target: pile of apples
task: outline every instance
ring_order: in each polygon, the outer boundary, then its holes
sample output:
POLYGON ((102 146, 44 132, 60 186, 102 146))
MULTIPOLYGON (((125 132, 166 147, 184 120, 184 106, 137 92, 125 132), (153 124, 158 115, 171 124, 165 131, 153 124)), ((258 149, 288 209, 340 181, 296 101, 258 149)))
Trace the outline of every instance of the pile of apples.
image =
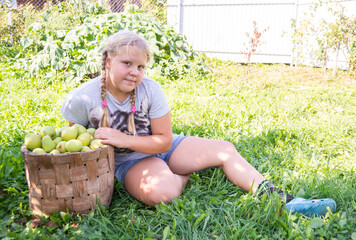
POLYGON ((24 143, 27 149, 35 153, 42 153, 59 154, 75 152, 83 152, 92 149, 98 148, 103 145, 100 139, 94 139, 95 128, 86 128, 79 124, 75 124, 72 126, 65 126, 59 129, 56 129, 52 126, 46 126, 42 127, 39 134, 35 133, 29 133, 25 136, 24 143))

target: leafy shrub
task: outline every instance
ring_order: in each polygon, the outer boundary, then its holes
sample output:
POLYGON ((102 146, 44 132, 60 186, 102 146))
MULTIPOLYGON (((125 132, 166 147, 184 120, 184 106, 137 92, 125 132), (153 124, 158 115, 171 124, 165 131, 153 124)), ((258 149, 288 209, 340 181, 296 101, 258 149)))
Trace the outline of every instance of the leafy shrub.
POLYGON ((311 5, 311 17, 307 18, 300 22, 298 27, 296 26, 296 22, 292 22, 292 26, 295 30, 294 35, 294 40, 300 49, 299 54, 305 51, 305 49, 311 47, 315 41, 317 47, 313 47, 314 60, 322 62, 325 69, 332 53, 336 54, 336 66, 337 68, 338 56, 340 51, 345 53, 348 63, 348 69, 352 70, 356 70, 356 53, 355 49, 356 33, 356 17, 353 16, 349 17, 344 12, 344 8, 339 1, 332 0, 325 2, 320 1, 311 5), (323 19, 319 22, 313 20, 317 14, 317 10, 325 5, 327 7, 328 13, 328 19, 323 19), (311 42, 306 42, 307 37, 314 40, 311 42), (329 20, 333 18, 333 22, 329 20))
MULTIPOLYGON (((71 80, 80 80, 86 77, 93 77, 100 71, 101 61, 101 48, 105 39, 112 34, 123 29, 128 29, 140 33, 150 42, 153 53, 153 61, 150 65, 148 71, 148 75, 160 75, 165 76, 171 79, 176 79, 192 68, 201 72, 205 72, 207 68, 203 60, 197 60, 197 56, 187 42, 185 38, 181 36, 172 29, 162 25, 158 20, 143 11, 139 10, 135 5, 129 5, 124 13, 111 13, 94 15, 90 14, 85 15, 82 19, 82 24, 68 29, 49 29, 44 23, 36 21, 27 29, 28 33, 21 41, 23 52, 27 52, 28 56, 22 62, 22 66, 26 67, 32 77, 45 74, 50 72, 63 71, 66 73, 65 78, 71 80)), ((45 20, 47 12, 44 12, 41 15, 45 20)))
POLYGON ((82 24, 83 17, 89 15, 101 14, 109 11, 95 3, 89 1, 79 0, 71 0, 53 4, 49 1, 40 10, 29 4, 24 5, 17 8, 8 8, 8 5, 0 3, 0 43, 3 47, 0 49, 1 61, 7 61, 14 62, 16 61, 15 57, 24 57, 24 53, 27 53, 31 55, 41 49, 40 45, 36 43, 42 40, 44 36, 46 36, 52 32, 58 30, 64 30, 82 24), (18 48, 22 38, 25 38, 30 36, 33 43, 32 48, 31 48, 25 50, 18 48), (39 25, 42 26, 41 34, 33 34, 33 28, 39 25), (8 15, 7 13, 10 13, 12 21, 11 25, 9 24, 8 15))

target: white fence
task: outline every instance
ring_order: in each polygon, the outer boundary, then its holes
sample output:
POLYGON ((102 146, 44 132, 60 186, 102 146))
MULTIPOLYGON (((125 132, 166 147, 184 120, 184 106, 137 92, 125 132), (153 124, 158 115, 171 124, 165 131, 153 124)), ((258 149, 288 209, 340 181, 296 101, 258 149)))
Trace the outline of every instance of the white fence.
MULTIPOLYGON (((294 18, 297 23, 304 19, 306 13, 310 12, 309 8, 313 1, 311 0, 278 0, 209 0, 168 0, 167 5, 167 23, 175 28, 176 31, 187 37, 188 42, 192 45, 194 50, 198 52, 204 52, 210 57, 215 57, 225 60, 230 60, 238 62, 246 62, 245 49, 248 44, 248 38, 245 32, 253 32, 253 21, 256 21, 258 30, 269 29, 262 34, 261 39, 263 43, 252 56, 250 62, 271 63, 286 63, 295 64, 298 47, 293 45, 292 36, 294 31, 291 24, 294 18)), ((346 16, 354 16, 356 12, 356 1, 339 1, 344 7, 346 16)), ((313 45, 307 50, 309 56, 304 60, 303 64, 314 65, 321 65, 313 61, 312 51, 313 45)), ((346 57, 344 53, 340 51, 338 59, 338 67, 343 68, 347 68, 346 57)), ((317 18, 330 19, 326 7, 317 13, 317 18)), ((335 60, 335 56, 330 56, 328 67, 333 67, 333 60, 335 60)))

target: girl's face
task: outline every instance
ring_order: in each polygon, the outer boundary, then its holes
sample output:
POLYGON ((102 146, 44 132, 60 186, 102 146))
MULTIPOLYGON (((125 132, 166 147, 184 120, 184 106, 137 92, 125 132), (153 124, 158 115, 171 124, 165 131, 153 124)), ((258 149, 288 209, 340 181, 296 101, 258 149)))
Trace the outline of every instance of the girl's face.
POLYGON ((108 55, 106 62, 106 68, 108 69, 107 90, 118 100, 122 102, 129 96, 131 91, 135 88, 142 82, 144 74, 147 61, 147 57, 143 54, 138 51, 136 47, 132 46, 124 47, 119 48, 119 52, 116 56, 108 55))

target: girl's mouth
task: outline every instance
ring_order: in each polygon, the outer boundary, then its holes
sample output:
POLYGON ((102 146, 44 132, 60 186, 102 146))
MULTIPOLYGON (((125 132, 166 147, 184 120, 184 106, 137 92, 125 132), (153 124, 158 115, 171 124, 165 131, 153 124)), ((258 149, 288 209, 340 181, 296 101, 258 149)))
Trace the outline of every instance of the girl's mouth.
POLYGON ((125 79, 125 81, 131 83, 135 83, 136 81, 135 80, 125 79))

